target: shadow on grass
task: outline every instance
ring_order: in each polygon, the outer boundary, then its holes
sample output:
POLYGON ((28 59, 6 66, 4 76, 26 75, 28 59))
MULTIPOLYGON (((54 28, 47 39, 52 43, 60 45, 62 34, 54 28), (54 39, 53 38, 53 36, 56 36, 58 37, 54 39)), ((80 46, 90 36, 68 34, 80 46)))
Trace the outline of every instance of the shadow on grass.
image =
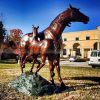
POLYGON ((100 84, 100 77, 91 77, 85 76, 87 77, 71 77, 71 79, 78 80, 88 80, 92 81, 97 82, 100 84))
MULTIPOLYGON (((96 86, 100 85, 100 77, 90 77, 87 76, 83 77, 74 77, 66 78, 66 77, 62 80, 78 80, 78 81, 82 80, 83 82, 84 83, 78 82, 80 83, 74 83, 74 85, 72 85, 69 87, 69 91, 77 90, 82 89, 86 89, 87 87, 91 87, 96 86), (92 83, 90 82, 84 82, 85 80, 88 81, 92 81, 92 83)), ((97 87, 97 88, 98 88, 99 87, 97 87)), ((95 88, 96 88, 96 87, 95 87, 95 88)))

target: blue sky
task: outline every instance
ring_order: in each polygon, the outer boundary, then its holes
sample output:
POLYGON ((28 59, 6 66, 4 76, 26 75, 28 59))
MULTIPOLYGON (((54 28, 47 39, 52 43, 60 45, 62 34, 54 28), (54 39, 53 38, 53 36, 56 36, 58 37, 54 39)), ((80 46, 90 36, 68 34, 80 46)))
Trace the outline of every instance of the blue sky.
POLYGON ((66 27, 64 31, 64 32, 75 31, 87 30, 94 29, 98 26, 100 26, 100 0, 0 0, 0 13, 3 13, 4 19, 3 17, 4 24, 6 29, 20 28, 23 32, 24 33, 31 32, 32 30, 32 24, 34 24, 36 26, 40 25, 39 26, 39 31, 41 31, 48 27, 52 20, 60 13, 69 7, 69 3, 73 5, 75 7, 80 8, 80 12, 81 11, 85 14, 90 17, 90 20, 88 24, 78 23, 72 23, 71 27, 66 27))

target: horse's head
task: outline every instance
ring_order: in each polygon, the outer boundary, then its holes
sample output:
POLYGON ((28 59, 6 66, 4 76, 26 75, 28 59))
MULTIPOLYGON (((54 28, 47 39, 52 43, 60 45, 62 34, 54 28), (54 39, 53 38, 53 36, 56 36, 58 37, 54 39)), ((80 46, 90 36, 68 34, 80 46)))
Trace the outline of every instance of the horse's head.
POLYGON ((80 10, 76 8, 71 6, 71 4, 69 9, 70 11, 70 18, 72 22, 82 22, 86 24, 88 23, 89 19, 89 17, 84 14, 83 13, 79 11, 80 10))
POLYGON ((32 31, 35 36, 37 36, 35 35, 39 32, 38 31, 39 26, 35 27, 36 26, 32 25, 32 31))

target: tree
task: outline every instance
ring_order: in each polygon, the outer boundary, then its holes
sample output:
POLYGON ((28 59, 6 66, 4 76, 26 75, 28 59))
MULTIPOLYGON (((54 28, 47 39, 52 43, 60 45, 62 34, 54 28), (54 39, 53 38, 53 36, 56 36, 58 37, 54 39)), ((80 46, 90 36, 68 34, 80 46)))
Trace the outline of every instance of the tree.
POLYGON ((6 32, 4 31, 6 31, 4 27, 3 28, 3 23, 4 22, 0 21, 0 48, 2 43, 3 43, 5 35, 6 35, 6 32))
POLYGON ((22 30, 20 29, 11 29, 10 32, 9 37, 9 41, 13 41, 18 44, 20 41, 22 33, 22 30))

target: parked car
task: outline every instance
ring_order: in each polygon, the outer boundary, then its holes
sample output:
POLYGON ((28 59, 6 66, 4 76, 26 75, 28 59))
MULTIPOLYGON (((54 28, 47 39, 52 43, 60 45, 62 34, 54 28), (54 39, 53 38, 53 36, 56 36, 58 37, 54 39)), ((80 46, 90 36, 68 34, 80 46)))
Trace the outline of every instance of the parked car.
POLYGON ((91 52, 90 59, 90 60, 88 64, 92 66, 93 68, 98 67, 100 67, 100 50, 94 50, 91 52))
POLYGON ((85 58, 81 58, 80 56, 71 56, 69 59, 70 62, 84 62, 89 60, 85 58))
POLYGON ((74 62, 76 59, 76 57, 75 56, 71 56, 69 59, 70 62, 74 62))

